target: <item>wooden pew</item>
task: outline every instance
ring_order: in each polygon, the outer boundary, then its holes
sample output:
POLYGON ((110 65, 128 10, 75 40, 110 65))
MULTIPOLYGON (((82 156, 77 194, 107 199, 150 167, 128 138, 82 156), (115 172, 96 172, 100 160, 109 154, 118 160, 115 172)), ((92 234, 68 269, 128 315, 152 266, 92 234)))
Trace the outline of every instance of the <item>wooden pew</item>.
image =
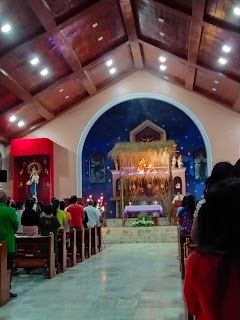
POLYGON ((77 254, 77 262, 83 262, 85 259, 85 228, 80 228, 76 229, 76 236, 77 254))
MULTIPOLYGON (((70 260, 70 266, 72 267, 76 265, 77 261, 77 251, 76 234, 76 229, 72 229, 68 232, 67 233, 67 238, 70 239, 70 245, 67 249, 67 256, 70 260)), ((80 258, 80 255, 79 256, 80 258)))
POLYGON ((190 238, 190 234, 181 234, 179 230, 178 231, 178 246, 179 256, 180 270, 182 279, 184 279, 185 275, 184 260, 184 243, 185 243, 187 238, 190 238))
POLYGON ((97 226, 93 227, 91 229, 91 254, 97 254, 98 250, 98 243, 97 230, 97 226))
POLYGON ((98 248, 99 252, 103 250, 102 239, 102 227, 101 225, 97 227, 97 231, 98 243, 98 248))
POLYGON ((10 297, 10 282, 9 273, 7 269, 7 248, 5 243, 4 242, 0 242, 0 307, 4 305, 9 301, 10 297))
POLYGON ((16 242, 15 265, 16 268, 23 268, 29 270, 37 268, 48 268, 48 274, 49 280, 55 276, 55 265, 54 242, 54 235, 52 234, 48 236, 36 236, 32 237, 20 236, 15 236, 16 242))
POLYGON ((91 227, 87 228, 85 228, 85 234, 84 238, 85 248, 85 258, 90 258, 91 256, 92 241, 91 238, 91 227))
POLYGON ((60 230, 58 233, 58 263, 56 264, 58 272, 61 271, 61 272, 65 272, 67 269, 67 257, 66 240, 66 234, 65 230, 60 230))

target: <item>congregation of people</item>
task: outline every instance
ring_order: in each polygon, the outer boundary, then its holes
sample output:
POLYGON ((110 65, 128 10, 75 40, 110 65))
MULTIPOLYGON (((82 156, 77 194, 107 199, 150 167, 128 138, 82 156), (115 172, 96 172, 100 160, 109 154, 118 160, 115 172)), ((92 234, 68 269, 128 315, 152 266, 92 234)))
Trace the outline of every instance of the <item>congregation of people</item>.
MULTIPOLYGON (((15 233, 19 236, 33 237, 38 235, 45 236, 49 236, 52 232, 54 235, 54 250, 57 262, 58 246, 58 242, 57 238, 58 234, 61 230, 70 231, 71 229, 92 228, 96 226, 100 226, 101 214, 100 210, 98 209, 94 200, 90 199, 85 207, 82 203, 78 203, 78 199, 75 195, 70 197, 68 206, 64 202, 52 197, 50 204, 45 204, 41 201, 38 201, 34 198, 28 198, 24 203, 21 201, 16 201, 16 203, 9 197, 4 189, 0 188, 0 242, 5 241, 7 248, 7 268, 10 274, 10 279, 14 264, 15 242, 15 233)), ((18 296, 10 291, 10 297, 14 298, 18 296)))
POLYGON ((239 241, 240 219, 240 159, 234 166, 227 162, 220 162, 215 165, 210 176, 205 182, 204 198, 196 204, 193 196, 188 196, 183 198, 181 207, 178 208, 177 216, 179 221, 179 227, 180 237, 189 237, 192 244, 192 252, 188 257, 184 266, 185 270, 184 289, 184 295, 188 311, 191 319, 193 315, 198 320, 240 320, 240 309, 239 305, 240 297, 240 254, 239 241))

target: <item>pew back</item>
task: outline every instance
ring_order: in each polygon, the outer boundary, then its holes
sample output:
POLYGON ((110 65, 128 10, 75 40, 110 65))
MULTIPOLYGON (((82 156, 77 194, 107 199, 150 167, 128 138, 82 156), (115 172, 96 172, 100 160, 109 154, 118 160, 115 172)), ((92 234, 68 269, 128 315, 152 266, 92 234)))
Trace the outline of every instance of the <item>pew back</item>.
POLYGON ((9 301, 10 297, 10 275, 8 271, 7 270, 7 248, 5 243, 4 242, 0 242, 0 307, 4 305, 9 301))

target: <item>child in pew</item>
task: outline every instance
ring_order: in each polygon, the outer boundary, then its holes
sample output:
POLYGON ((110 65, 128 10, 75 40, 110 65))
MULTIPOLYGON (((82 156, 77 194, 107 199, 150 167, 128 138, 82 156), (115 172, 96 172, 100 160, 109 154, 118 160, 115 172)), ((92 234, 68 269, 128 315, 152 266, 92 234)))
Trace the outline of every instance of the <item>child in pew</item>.
POLYGON ((206 203, 202 205, 198 217, 198 247, 189 257, 186 264, 186 274, 184 286, 184 293, 189 313, 195 316, 197 320, 240 320, 240 250, 239 241, 240 219, 240 203, 239 199, 240 191, 240 178, 230 178, 214 184, 208 192, 206 196, 206 203))
POLYGON ((44 207, 44 210, 45 216, 41 217, 39 221, 39 224, 42 237, 43 236, 47 236, 51 233, 54 233, 54 245, 56 257, 58 256, 58 241, 57 236, 58 230, 60 227, 61 226, 57 218, 58 217, 53 216, 53 206, 49 204, 44 207))

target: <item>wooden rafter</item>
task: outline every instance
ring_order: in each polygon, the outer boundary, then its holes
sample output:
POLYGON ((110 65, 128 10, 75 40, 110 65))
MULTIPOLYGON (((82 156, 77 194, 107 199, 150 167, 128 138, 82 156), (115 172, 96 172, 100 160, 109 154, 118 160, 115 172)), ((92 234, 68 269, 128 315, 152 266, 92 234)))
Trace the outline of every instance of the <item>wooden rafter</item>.
POLYGON ((134 62, 136 68, 141 69, 143 68, 143 62, 142 55, 139 43, 135 24, 133 12, 132 7, 130 0, 119 0, 120 5, 126 30, 130 44, 130 46, 134 62))
MULTIPOLYGON (((202 24, 203 20, 206 1, 207 0, 193 0, 192 7, 192 17, 190 33, 189 47, 188 54, 188 61, 196 65, 198 56, 200 44, 202 33, 202 24)), ((193 65, 188 65, 186 75, 185 88, 189 90, 193 90, 194 80, 195 82, 196 67, 192 66, 193 65)))
POLYGON ((83 85, 89 94, 90 95, 94 95, 97 91, 96 87, 88 76, 83 69, 82 65, 72 47, 65 36, 61 32, 59 28, 58 28, 49 8, 44 0, 27 0, 32 9, 47 32, 51 32, 54 34, 53 38, 56 44, 60 46, 62 50, 62 54, 65 59, 73 71, 80 80, 83 85))
MULTIPOLYGON (((4 86, 18 97, 25 103, 34 103, 38 105, 37 112, 46 119, 48 120, 53 119, 54 115, 53 113, 52 113, 42 104, 34 97, 23 87, 14 79, 7 73, 2 69, 0 69, 0 84, 4 86)), ((8 112, 9 110, 5 111, 8 112)))
POLYGON ((237 112, 240 112, 240 94, 239 94, 237 99, 233 105, 233 108, 232 109, 237 112))

